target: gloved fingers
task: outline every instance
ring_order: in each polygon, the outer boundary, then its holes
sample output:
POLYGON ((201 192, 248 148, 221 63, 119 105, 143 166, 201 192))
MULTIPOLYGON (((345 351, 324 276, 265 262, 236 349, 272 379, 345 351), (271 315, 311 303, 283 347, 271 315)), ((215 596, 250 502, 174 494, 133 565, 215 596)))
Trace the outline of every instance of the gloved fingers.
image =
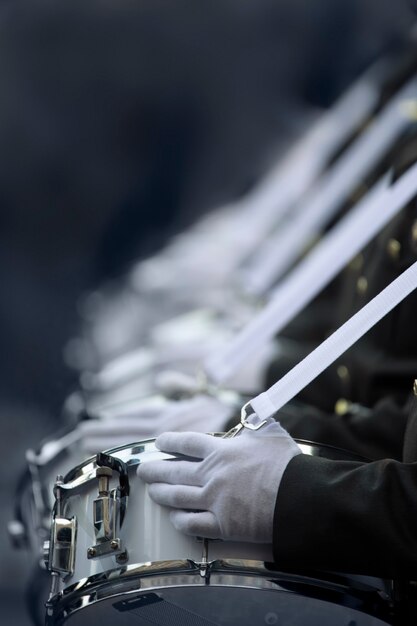
POLYGON ((210 453, 217 448, 216 440, 213 436, 194 432, 167 432, 159 436, 155 441, 157 448, 163 451, 173 453, 178 453, 202 459, 206 457, 210 453))
POLYGON ((195 378, 185 373, 174 370, 164 370, 155 374, 154 382, 156 389, 160 390, 165 395, 169 397, 174 393, 180 393, 192 395, 197 393, 199 389, 199 383, 195 378))
POLYGON ((220 537, 220 529, 216 517, 210 511, 195 512, 191 512, 180 510, 174 510, 170 512, 170 519, 176 529, 181 532, 187 535, 198 536, 211 539, 215 539, 220 537))
POLYGON ((177 509, 189 509, 194 510, 202 508, 202 499, 203 491, 200 487, 184 485, 175 485, 163 483, 154 483, 149 486, 149 495, 154 501, 161 505, 177 509))
POLYGON ((137 475, 143 480, 148 483, 165 483, 173 485, 177 484, 195 486, 200 486, 200 462, 176 460, 161 460, 142 463, 137 470, 137 475))

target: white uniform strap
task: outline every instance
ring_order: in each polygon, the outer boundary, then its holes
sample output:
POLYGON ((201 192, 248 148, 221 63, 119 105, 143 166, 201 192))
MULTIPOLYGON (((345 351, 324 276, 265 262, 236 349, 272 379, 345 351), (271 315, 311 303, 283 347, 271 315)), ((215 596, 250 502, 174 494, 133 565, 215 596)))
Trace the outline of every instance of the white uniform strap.
POLYGON ((250 400, 250 404, 261 419, 269 417, 281 408, 294 397, 385 316, 413 291, 417 288, 417 262, 416 262, 375 297, 328 338, 267 391, 250 400))
POLYGON ((294 209, 292 216, 263 247, 249 268, 242 273, 241 280, 244 289, 258 295, 266 292, 291 266, 305 249, 348 199, 351 192, 367 176, 393 145, 410 123, 410 117, 408 113, 406 102, 417 97, 417 79, 412 79, 394 98, 368 128, 340 158, 327 174, 315 186, 309 196, 294 209))
POLYGON ((205 371, 209 378, 218 384, 237 372, 244 363, 257 349, 270 340, 292 320, 339 272, 349 261, 355 255, 417 194, 417 164, 414 164, 392 187, 386 188, 387 181, 386 177, 350 212, 344 217, 280 284, 274 293, 271 301, 244 329, 221 350, 209 356, 205 363, 205 371))

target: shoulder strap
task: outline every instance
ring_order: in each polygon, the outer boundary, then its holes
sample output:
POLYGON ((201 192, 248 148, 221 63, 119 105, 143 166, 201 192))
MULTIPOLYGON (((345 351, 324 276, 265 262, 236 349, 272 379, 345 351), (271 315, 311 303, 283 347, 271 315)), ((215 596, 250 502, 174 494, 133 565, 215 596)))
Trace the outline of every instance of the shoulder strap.
POLYGON ((281 408, 294 397, 376 324, 412 292, 417 288, 417 262, 410 267, 337 330, 328 338, 275 384, 266 391, 251 400, 250 404, 261 419, 269 417, 281 408))
POLYGON ((210 355, 206 360, 204 369, 208 377, 217 384, 223 383, 238 370, 247 359, 285 327, 339 272, 392 218, 417 195, 417 162, 391 186, 387 188, 388 182, 387 177, 383 178, 369 194, 322 239, 321 243, 312 250, 280 284, 273 294, 271 301, 248 325, 220 350, 210 355))

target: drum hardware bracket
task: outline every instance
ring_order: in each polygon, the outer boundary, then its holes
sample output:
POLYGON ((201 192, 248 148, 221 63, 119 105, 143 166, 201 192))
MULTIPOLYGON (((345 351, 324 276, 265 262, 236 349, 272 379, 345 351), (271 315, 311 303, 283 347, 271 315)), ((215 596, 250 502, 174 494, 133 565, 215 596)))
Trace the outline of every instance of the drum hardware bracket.
POLYGON ((87 551, 87 557, 89 560, 102 557, 111 554, 116 556, 117 562, 119 558, 125 558, 121 555, 127 555, 126 550, 123 550, 123 546, 121 540, 118 538, 102 542, 88 548, 87 551))
POLYGON ((241 413, 240 422, 226 433, 222 438, 234 438, 245 428, 251 431, 256 431, 263 427, 267 422, 265 419, 260 421, 259 418, 251 405, 249 400, 241 409, 241 413), (256 423, 248 420, 253 416, 257 418, 256 423))
POLYGON ((44 555, 47 568, 51 571, 59 574, 64 577, 72 574, 74 570, 75 558, 75 545, 76 539, 77 521, 75 517, 68 519, 61 517, 54 517, 51 529, 51 540, 44 542, 44 555))
POLYGON ((110 490, 110 480, 113 474, 113 468, 117 467, 121 477, 126 468, 108 461, 108 455, 104 455, 105 466, 100 464, 96 471, 96 475, 99 483, 98 492, 98 496, 93 503, 93 521, 95 533, 96 544, 87 548, 87 557, 89 560, 110 555, 114 555, 118 563, 126 563, 128 559, 128 554, 122 545, 121 539, 117 537, 117 529, 121 527, 121 519, 124 515, 126 506, 125 501, 128 496, 122 496, 122 491, 126 494, 126 481, 121 479, 120 486, 115 489, 110 490))
POLYGON ((198 561, 192 561, 199 570, 200 576, 205 579, 206 584, 208 584, 210 578, 211 568, 213 561, 208 561, 208 547, 209 543, 208 539, 204 538, 203 541, 201 561, 197 562, 198 561))
POLYGON ((191 561, 192 564, 197 568, 198 568, 199 572, 201 578, 204 579, 206 584, 209 584, 212 566, 215 561, 191 561))
POLYGON ((77 521, 75 515, 70 519, 63 517, 62 504, 62 491, 61 486, 63 482, 63 477, 58 474, 54 487, 55 503, 52 518, 50 540, 44 542, 44 558, 47 569, 51 572, 51 583, 50 598, 59 591, 59 579, 73 574, 75 563, 75 551, 77 527, 77 521))
POLYGON ((99 452, 96 457, 96 461, 98 468, 97 472, 101 468, 106 468, 115 471, 119 474, 119 498, 120 520, 120 528, 122 527, 127 509, 128 498, 130 491, 130 487, 127 466, 124 462, 117 458, 103 452, 99 452))

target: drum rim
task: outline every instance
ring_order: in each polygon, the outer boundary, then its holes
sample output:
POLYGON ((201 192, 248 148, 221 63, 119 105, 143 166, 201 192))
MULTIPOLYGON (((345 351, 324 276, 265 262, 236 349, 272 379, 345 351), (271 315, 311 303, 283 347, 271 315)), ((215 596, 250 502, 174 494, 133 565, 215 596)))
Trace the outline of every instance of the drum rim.
MULTIPOLYGON (((84 578, 63 589, 51 599, 52 603, 71 595, 76 591, 99 587, 104 584, 112 584, 133 578, 147 578, 155 576, 182 574, 200 574, 200 564, 190 559, 169 560, 135 563, 114 568, 84 578)), ((244 559, 217 559, 208 563, 218 572, 231 573, 231 572, 248 573, 260 575, 273 575, 275 570, 268 569, 263 561, 244 559)))
MULTIPOLYGON (((47 619, 46 624, 48 624, 48 617, 52 619, 51 624, 55 623, 57 610, 61 613, 65 610, 65 615, 70 615, 80 609, 106 599, 144 590, 143 581, 147 581, 146 590, 151 591, 152 589, 183 586, 173 584, 161 586, 160 581, 158 585, 152 585, 152 579, 159 579, 163 576, 195 576, 196 582, 193 586, 202 586, 206 584, 205 578, 200 575, 200 565, 190 559, 178 560, 158 561, 132 564, 115 569, 108 570, 85 578, 67 587, 48 600, 46 605, 47 611, 47 619), (138 586, 130 590, 119 588, 131 584, 137 582, 138 586), (100 597, 96 598, 94 594, 100 589, 100 597), (81 599, 83 607, 78 607, 81 599)), ((266 568, 263 561, 235 560, 232 568, 228 569, 224 561, 220 560, 211 562, 221 564, 224 569, 215 571, 226 575, 244 575, 264 579, 275 574, 266 568)))
MULTIPOLYGON (((64 481, 61 486, 65 489, 70 489, 70 483, 74 483, 74 487, 79 487, 89 482, 95 478, 95 469, 97 469, 96 459, 96 455, 94 455, 89 457, 74 467, 64 476, 64 481), (90 465, 90 470, 88 469, 90 465)), ((116 456, 118 452, 131 450, 130 455, 132 457, 134 448, 148 444, 153 445, 154 450, 158 450, 154 447, 155 437, 143 440, 135 441, 130 443, 105 450, 105 454, 116 456)), ((162 458, 175 458, 175 456, 158 451, 162 458)))
POLYGON ((369 463, 370 459, 352 451, 328 444, 315 442, 310 440, 294 438, 298 445, 302 448, 311 448, 316 454, 308 454, 311 456, 317 456, 331 460, 362 462, 369 463), (335 456, 328 456, 319 453, 326 451, 332 453, 335 456))
MULTIPOLYGON (((323 444, 303 439, 294 439, 300 447, 303 453, 312 456, 342 461, 370 462, 370 460, 353 452, 327 444, 323 444), (327 456, 324 452, 328 452, 327 456)), ((87 483, 95 478, 94 470, 98 467, 95 462, 97 456, 94 455, 74 467, 65 475, 62 487, 69 490, 71 482, 78 487, 87 483), (90 471, 87 470, 90 465, 91 467, 90 471)), ((131 442, 130 443, 105 450, 106 454, 117 456, 118 452, 130 450, 132 456, 134 448, 141 446, 149 445, 161 455, 161 459, 170 459, 175 458, 175 455, 159 451, 154 445, 156 438, 148 438, 148 439, 131 442)), ((215 433, 216 436, 221 436, 225 433, 215 433)))
POLYGON ((200 573, 200 566, 191 560, 175 561, 158 561, 150 563, 134 564, 116 570, 112 569, 83 579, 53 596, 46 604, 46 626, 52 626, 59 619, 66 619, 82 609, 106 600, 137 593, 184 587, 227 587, 291 593, 338 605, 343 604, 335 599, 348 596, 357 600, 358 606, 347 605, 359 612, 373 616, 388 626, 394 621, 388 605, 379 595, 376 589, 355 588, 348 584, 324 578, 324 574, 299 574, 266 567, 264 562, 257 561, 225 559, 212 562, 209 584, 200 573), (161 584, 162 576, 176 577, 178 581, 161 584), (367 603, 370 593, 374 599, 374 603, 367 603), (285 584, 295 587, 299 584, 299 589, 285 587, 285 584), (186 582, 187 577, 193 578, 193 582, 186 582), (306 590, 306 585, 310 591, 310 595, 306 590))

